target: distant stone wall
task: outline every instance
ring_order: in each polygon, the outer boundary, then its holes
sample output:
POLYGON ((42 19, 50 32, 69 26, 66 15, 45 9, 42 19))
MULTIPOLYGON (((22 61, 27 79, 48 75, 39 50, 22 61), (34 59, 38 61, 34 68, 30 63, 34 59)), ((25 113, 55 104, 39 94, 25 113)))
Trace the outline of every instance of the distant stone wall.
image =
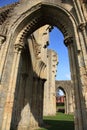
POLYGON ((55 89, 55 79, 57 68, 58 58, 57 53, 53 50, 48 49, 47 52, 47 80, 44 85, 44 105, 43 114, 44 116, 51 115, 55 115, 56 113, 56 104, 55 89))
POLYGON ((56 85, 56 91, 57 93, 58 89, 60 89, 64 92, 65 96, 65 113, 69 114, 70 113, 74 113, 74 90, 73 86, 71 82, 71 80, 57 81, 56 79, 55 85, 56 83, 55 87, 56 85))

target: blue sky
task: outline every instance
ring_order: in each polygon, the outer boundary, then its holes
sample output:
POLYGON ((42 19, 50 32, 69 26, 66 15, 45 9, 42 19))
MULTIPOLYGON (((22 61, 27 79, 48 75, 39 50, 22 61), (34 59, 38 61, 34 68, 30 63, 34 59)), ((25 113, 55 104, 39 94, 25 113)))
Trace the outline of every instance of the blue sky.
POLYGON ((63 35, 60 30, 55 27, 50 34, 50 46, 47 48, 50 48, 56 51, 58 55, 58 59, 59 63, 57 67, 57 75, 56 79, 61 80, 70 80, 70 73, 69 62, 68 51, 66 45, 65 47, 63 40, 64 42, 64 38, 63 35))
MULTIPOLYGON (((59 63, 57 69, 58 67, 57 71, 57 75, 56 79, 59 80, 70 80, 70 71, 69 66, 68 53, 67 49, 64 44, 63 42, 64 38, 62 33, 56 28, 54 28, 50 34, 50 44, 48 48, 50 48, 56 51, 58 55, 58 59, 59 63)), ((1 7, 7 5, 7 4, 11 4, 15 2, 17 2, 20 0, 0 0, 0 5, 1 7)))
POLYGON ((15 2, 18 2, 20 0, 0 0, 0 6, 4 6, 8 4, 11 4, 15 2))

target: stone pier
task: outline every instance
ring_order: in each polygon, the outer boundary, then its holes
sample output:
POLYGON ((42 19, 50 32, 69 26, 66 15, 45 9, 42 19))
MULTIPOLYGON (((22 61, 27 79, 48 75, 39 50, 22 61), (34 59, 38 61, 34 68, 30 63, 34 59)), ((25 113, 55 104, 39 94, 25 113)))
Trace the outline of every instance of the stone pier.
MULTIPOLYGON (((74 114, 75 130, 87 130, 87 70, 87 4, 86 0, 27 0, 20 0, 19 2, 0 8, 0 130, 26 130, 38 127, 38 125, 42 125, 43 123, 42 117, 43 113, 43 103, 44 103, 44 108, 47 109, 46 102, 43 102, 44 97, 48 99, 49 98, 51 102, 49 107, 52 107, 53 111, 48 110, 50 114, 55 114, 55 107, 53 107, 54 102, 55 98, 54 89, 55 83, 53 82, 55 74, 55 66, 56 62, 51 62, 52 70, 48 71, 50 63, 48 67, 49 59, 47 48, 49 41, 49 31, 52 29, 49 27, 55 26, 60 29, 64 36, 64 42, 68 50, 70 66, 71 76, 71 81, 73 86, 74 108, 74 114), (49 90, 45 93, 47 85, 50 85, 49 90), (45 28, 39 30, 38 32, 34 32, 42 26, 45 28), (49 79, 50 72, 52 74, 49 79), (50 91, 49 95, 45 95, 49 93, 50 91)), ((57 59, 54 53, 50 60, 57 59)), ((72 99, 70 99, 70 104, 72 104, 72 99)))

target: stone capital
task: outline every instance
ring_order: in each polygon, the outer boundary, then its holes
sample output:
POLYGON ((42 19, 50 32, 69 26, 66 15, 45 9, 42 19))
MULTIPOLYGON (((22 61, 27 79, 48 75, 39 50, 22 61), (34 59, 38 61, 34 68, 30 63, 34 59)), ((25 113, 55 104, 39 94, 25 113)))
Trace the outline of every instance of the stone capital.
POLYGON ((17 43, 19 44, 15 44, 15 52, 21 52, 24 48, 24 47, 23 43, 17 43))
POLYGON ((79 31, 83 31, 85 29, 86 23, 83 22, 78 25, 78 29, 79 31))
POLYGON ((73 37, 69 36, 67 36, 66 38, 65 36, 64 43, 66 47, 67 47, 73 43, 73 37))

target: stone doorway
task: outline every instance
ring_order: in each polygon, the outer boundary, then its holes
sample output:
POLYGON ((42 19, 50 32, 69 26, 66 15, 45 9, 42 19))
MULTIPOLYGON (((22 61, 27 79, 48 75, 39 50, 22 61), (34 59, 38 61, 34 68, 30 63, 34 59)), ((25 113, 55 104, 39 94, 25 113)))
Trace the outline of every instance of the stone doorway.
POLYGON ((64 95, 63 95, 65 98, 65 113, 68 114, 74 114, 74 104, 75 106, 74 101, 74 97, 73 90, 74 92, 73 87, 71 81, 72 80, 64 80, 66 81, 62 80, 64 81, 56 81, 56 90, 57 92, 59 88, 60 89, 64 92, 64 95))

